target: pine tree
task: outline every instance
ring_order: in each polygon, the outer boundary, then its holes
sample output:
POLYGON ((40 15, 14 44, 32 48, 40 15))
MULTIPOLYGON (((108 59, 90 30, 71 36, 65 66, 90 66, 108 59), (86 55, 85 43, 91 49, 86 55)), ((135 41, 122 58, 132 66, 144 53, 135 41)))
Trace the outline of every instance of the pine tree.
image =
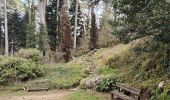
POLYGON ((57 20, 56 16, 57 12, 57 5, 56 7, 57 3, 57 0, 51 0, 49 4, 48 6, 47 4, 46 11, 46 15, 47 29, 49 37, 49 40, 50 48, 52 51, 56 51, 56 48, 58 44, 57 43, 58 39, 56 38, 58 37, 57 28, 58 26, 56 22, 57 20))
POLYGON ((30 16, 28 18, 27 27, 26 32, 27 30, 26 43, 26 47, 29 48, 35 48, 36 46, 36 39, 35 30, 36 32, 35 27, 36 27, 35 22, 35 6, 33 1, 29 2, 28 1, 28 5, 29 5, 27 13, 29 13, 26 15, 30 16))
POLYGON ((9 19, 8 23, 9 31, 8 29, 9 37, 9 50, 12 55, 13 53, 18 51, 19 49, 27 47, 26 46, 26 21, 25 17, 21 17, 23 16, 19 13, 21 12, 16 11, 15 12, 9 15, 8 16, 8 21, 9 19))
MULTIPOLYGON (((84 33, 84 26, 82 25, 84 25, 82 12, 81 9, 80 3, 78 1, 80 0, 77 0, 77 3, 76 0, 71 0, 71 4, 69 9, 70 19, 72 32, 73 35, 76 31, 76 46, 80 46, 80 38, 82 38, 84 33), (78 7, 76 11, 76 5, 78 7), (77 21, 74 20, 77 19, 77 21), (76 28, 74 27, 77 26, 76 28), (77 18, 76 16, 77 14, 77 18)), ((74 35, 73 37, 75 37, 74 35)), ((75 46, 74 47, 75 49, 75 46)))
POLYGON ((91 23, 90 36, 90 41, 89 48, 90 50, 94 50, 94 49, 98 48, 97 42, 98 38, 98 30, 96 24, 96 16, 94 11, 95 3, 96 2, 91 2, 91 23))

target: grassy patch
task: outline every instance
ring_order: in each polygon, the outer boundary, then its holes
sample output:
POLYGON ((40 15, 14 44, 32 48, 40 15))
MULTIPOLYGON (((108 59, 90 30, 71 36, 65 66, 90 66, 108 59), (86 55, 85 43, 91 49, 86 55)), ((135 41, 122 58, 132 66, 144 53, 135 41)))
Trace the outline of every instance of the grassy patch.
POLYGON ((108 74, 114 75, 116 71, 116 70, 107 66, 103 66, 105 67, 99 67, 97 70, 100 75, 110 75, 108 74))
POLYGON ((31 85, 35 84, 36 85, 37 83, 42 84, 47 87, 51 89, 67 89, 73 87, 77 87, 75 86, 79 85, 81 79, 85 77, 86 75, 84 73, 84 69, 81 67, 72 67, 64 66, 64 64, 62 64, 58 66, 55 65, 51 66, 50 64, 50 67, 46 67, 46 72, 45 76, 37 80, 30 81, 30 82, 26 84, 33 84, 31 85))
POLYGON ((81 90, 78 91, 73 93, 66 97, 65 98, 64 100, 110 100, 110 98, 108 97, 111 97, 105 94, 98 93, 94 92, 89 92, 81 90))

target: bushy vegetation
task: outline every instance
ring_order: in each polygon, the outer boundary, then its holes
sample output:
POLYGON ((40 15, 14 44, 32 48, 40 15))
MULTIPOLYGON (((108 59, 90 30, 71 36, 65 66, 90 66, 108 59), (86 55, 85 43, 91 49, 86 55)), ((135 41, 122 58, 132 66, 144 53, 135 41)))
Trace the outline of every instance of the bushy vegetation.
POLYGON ((96 86, 96 90, 100 92, 106 92, 110 91, 114 89, 114 85, 116 84, 116 80, 114 76, 106 76, 104 77, 98 82, 96 86))
MULTIPOLYGON (((115 55, 108 60, 107 65, 112 68, 117 69, 115 77, 120 81, 128 84, 132 84, 133 86, 140 87, 145 87, 154 90, 156 90, 160 81, 167 78, 168 81, 169 71, 169 69, 166 58, 166 52, 168 49, 166 45, 166 44, 161 43, 157 44, 157 42, 152 40, 150 41, 145 41, 145 43, 141 45, 137 45, 132 47, 126 51, 115 55)), ((162 94, 161 94, 162 96, 164 95, 162 94)))
MULTIPOLYGON (((101 49, 94 53, 95 54, 90 56, 93 60, 93 64, 98 67, 97 68, 97 76, 89 77, 81 81, 81 87, 85 89, 96 89, 99 91, 107 91, 107 87, 111 88, 113 87, 106 84, 112 83, 112 81, 126 83, 126 84, 130 84, 135 87, 142 88, 148 88, 154 91, 157 89, 159 82, 163 79, 167 78, 168 81, 169 72, 168 61, 166 57, 168 48, 168 45, 160 42, 158 43, 157 41, 153 40, 153 37, 146 37, 144 38, 138 39, 131 42, 127 44, 120 44, 114 47, 110 48, 101 49), (108 75, 114 75, 113 79, 109 81, 108 75)), ((165 98, 165 95, 161 94, 161 99, 164 95, 165 98)), ((164 87, 168 90, 170 88, 164 87)), ((87 54, 87 58, 89 57, 87 54)), ((165 83, 168 84, 170 83, 165 83)))
POLYGON ((30 48, 28 49, 23 49, 19 50, 19 51, 16 56, 19 57, 21 57, 30 61, 36 62, 37 63, 41 63, 42 61, 42 56, 40 51, 36 49, 30 48))
POLYGON ((103 75, 114 75, 116 72, 117 71, 113 68, 106 66, 102 66, 104 67, 99 67, 97 70, 98 74, 103 75))
POLYGON ((162 93, 160 90, 161 89, 157 89, 153 94, 150 100, 170 100, 170 98, 169 93, 170 93, 169 89, 165 89, 162 93))
POLYGON ((0 59, 0 84, 5 85, 12 84, 18 82, 22 82, 30 80, 28 79, 33 79, 37 77, 43 76, 44 75, 44 71, 43 67, 40 67, 42 66, 32 62, 30 62, 27 60, 22 58, 6 57, 0 57, 3 59, 0 59))
POLYGON ((97 70, 97 74, 99 75, 90 76, 86 78, 81 81, 80 87, 84 89, 91 89, 96 90, 100 92, 107 92, 113 90, 114 84, 116 83, 116 79, 114 75, 116 72, 113 68, 110 68, 106 66, 104 67, 99 67, 97 70))

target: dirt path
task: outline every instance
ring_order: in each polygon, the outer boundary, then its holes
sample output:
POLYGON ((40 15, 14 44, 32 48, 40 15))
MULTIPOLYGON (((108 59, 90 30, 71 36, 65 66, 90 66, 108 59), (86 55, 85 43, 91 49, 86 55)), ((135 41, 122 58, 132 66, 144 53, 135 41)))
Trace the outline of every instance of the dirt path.
POLYGON ((54 90, 56 91, 42 92, 23 92, 25 91, 17 93, 12 93, 12 94, 10 93, 2 95, 0 95, 0 100, 63 100, 63 96, 64 97, 68 95, 74 91, 70 91, 64 90, 66 91, 62 90, 64 91, 60 91, 54 90))

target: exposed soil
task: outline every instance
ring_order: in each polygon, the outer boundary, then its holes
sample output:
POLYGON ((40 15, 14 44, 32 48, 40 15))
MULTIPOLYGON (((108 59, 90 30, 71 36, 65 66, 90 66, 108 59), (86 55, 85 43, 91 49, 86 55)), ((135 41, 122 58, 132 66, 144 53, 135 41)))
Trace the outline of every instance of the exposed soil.
POLYGON ((53 90, 55 91, 50 91, 44 92, 46 91, 42 92, 25 92, 25 91, 13 93, 11 94, 12 93, 1 94, 0 96, 0 100, 62 100, 62 98, 68 95, 74 91, 62 90, 63 91, 53 90))

